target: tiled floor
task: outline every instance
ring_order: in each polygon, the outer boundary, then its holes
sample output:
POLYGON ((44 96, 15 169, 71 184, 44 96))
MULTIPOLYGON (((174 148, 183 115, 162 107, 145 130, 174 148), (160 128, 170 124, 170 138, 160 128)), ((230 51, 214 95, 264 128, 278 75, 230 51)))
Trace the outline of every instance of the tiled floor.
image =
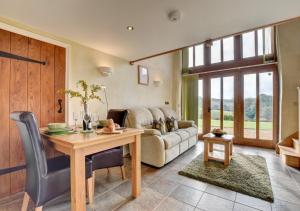
MULTIPOLYGON (((286 167, 282 164, 278 156, 276 156, 273 150, 262 149, 240 146, 234 146, 234 153, 257 154, 266 158, 275 198, 275 203, 271 203, 212 185, 178 175, 178 171, 191 161, 203 151, 203 145, 200 141, 196 146, 185 153, 169 164, 162 168, 158 169, 148 166, 142 164, 142 195, 136 199, 131 198, 130 194, 131 190, 130 180, 126 180, 122 181, 119 168, 112 168, 109 175, 106 170, 101 170, 97 172, 95 194, 95 201, 93 209, 88 205, 88 210, 97 210, 101 211, 110 210, 155 210, 160 211, 193 210, 197 211, 202 210, 222 211, 231 210, 237 211, 268 210, 285 211, 283 210, 300 211, 300 171, 292 168, 286 167)), ((68 193, 46 204, 44 211, 61 211, 70 209, 70 197, 68 193)), ((22 194, 18 194, 9 198, 0 200, 0 210, 11 211, 19 210, 22 202, 22 194)), ((126 172, 129 179, 130 177, 130 161, 126 158, 126 172)))

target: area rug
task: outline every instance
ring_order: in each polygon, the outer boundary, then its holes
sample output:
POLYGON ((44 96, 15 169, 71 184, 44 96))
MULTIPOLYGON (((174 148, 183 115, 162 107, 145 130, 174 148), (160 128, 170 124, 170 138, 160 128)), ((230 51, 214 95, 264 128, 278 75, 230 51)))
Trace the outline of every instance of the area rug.
POLYGON ((273 203, 274 199, 266 161, 264 157, 254 155, 234 154, 230 163, 226 168, 221 162, 213 161, 203 162, 203 154, 200 154, 199 156, 186 166, 183 170, 179 171, 179 174, 198 180, 222 187, 228 189, 251 196, 265 200, 273 203))

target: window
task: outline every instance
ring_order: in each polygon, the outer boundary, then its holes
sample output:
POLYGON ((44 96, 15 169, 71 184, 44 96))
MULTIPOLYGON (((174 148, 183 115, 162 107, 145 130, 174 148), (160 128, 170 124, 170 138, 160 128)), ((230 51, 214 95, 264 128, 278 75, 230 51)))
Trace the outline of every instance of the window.
POLYGON ((192 46, 185 49, 184 54, 183 63, 185 67, 192 68, 194 72, 211 71, 235 68, 239 67, 263 64, 266 58, 271 62, 275 62, 276 58, 274 54, 276 54, 274 48, 274 44, 275 36, 273 27, 265 27, 248 32, 215 40, 209 40, 203 43, 192 46), (263 57, 264 55, 268 55, 267 57, 263 57))
POLYGON ((253 56, 255 56, 255 33, 253 30, 252 32, 244 33, 242 36, 243 53, 243 58, 255 57, 253 56))
POLYGON ((222 40, 223 44, 223 61, 227 61, 234 60, 234 37, 232 36, 233 37, 229 37, 222 40))
POLYGON ((193 47, 189 47, 188 50, 188 67, 190 68, 194 66, 193 61, 194 61, 193 56, 194 51, 193 47))
POLYGON ((266 28, 264 30, 265 33, 264 34, 264 54, 271 54, 272 52, 272 28, 270 27, 266 28))
POLYGON ((258 55, 260 56, 264 54, 263 43, 264 43, 263 36, 263 29, 259 29, 258 31, 257 29, 257 34, 258 50, 258 55))
POLYGON ((203 44, 195 46, 195 66, 199 66, 204 65, 204 45, 203 44))
POLYGON ((211 51, 211 64, 217 63, 221 62, 221 40, 217 40, 212 42, 211 51))

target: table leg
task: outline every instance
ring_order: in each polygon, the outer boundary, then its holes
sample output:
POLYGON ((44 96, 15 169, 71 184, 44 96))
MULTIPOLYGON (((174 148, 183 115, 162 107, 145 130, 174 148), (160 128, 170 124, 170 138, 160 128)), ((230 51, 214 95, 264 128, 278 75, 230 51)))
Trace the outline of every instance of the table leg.
POLYGON ((230 148, 229 150, 230 146, 230 143, 225 143, 224 145, 225 149, 224 157, 225 155, 224 160, 224 165, 229 165, 230 158, 229 160, 230 156, 230 148))
POLYGON ((213 152, 213 143, 209 143, 209 152, 213 152))
POLYGON ((208 144, 207 140, 204 140, 204 161, 208 161, 208 144))
POLYGON ((231 141, 230 143, 230 155, 232 155, 233 147, 233 143, 231 141))
POLYGON ((135 138, 135 142, 131 143, 132 154, 131 155, 132 173, 132 193, 133 197, 137 197, 140 195, 141 191, 141 150, 141 137, 140 135, 136 135, 135 138))
POLYGON ((81 150, 75 150, 70 154, 71 170, 71 207, 72 211, 85 211, 86 209, 86 197, 85 176, 85 157, 81 150))

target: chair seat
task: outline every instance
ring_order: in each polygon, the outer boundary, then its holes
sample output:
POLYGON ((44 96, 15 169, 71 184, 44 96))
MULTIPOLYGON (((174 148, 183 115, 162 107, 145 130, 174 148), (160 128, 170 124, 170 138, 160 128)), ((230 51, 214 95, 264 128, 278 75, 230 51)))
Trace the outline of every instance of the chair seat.
POLYGON ((122 166, 124 164, 123 159, 123 149, 122 147, 119 147, 107 150, 106 150, 86 157, 92 161, 92 169, 93 171, 98 169, 107 168, 118 166, 122 166))

